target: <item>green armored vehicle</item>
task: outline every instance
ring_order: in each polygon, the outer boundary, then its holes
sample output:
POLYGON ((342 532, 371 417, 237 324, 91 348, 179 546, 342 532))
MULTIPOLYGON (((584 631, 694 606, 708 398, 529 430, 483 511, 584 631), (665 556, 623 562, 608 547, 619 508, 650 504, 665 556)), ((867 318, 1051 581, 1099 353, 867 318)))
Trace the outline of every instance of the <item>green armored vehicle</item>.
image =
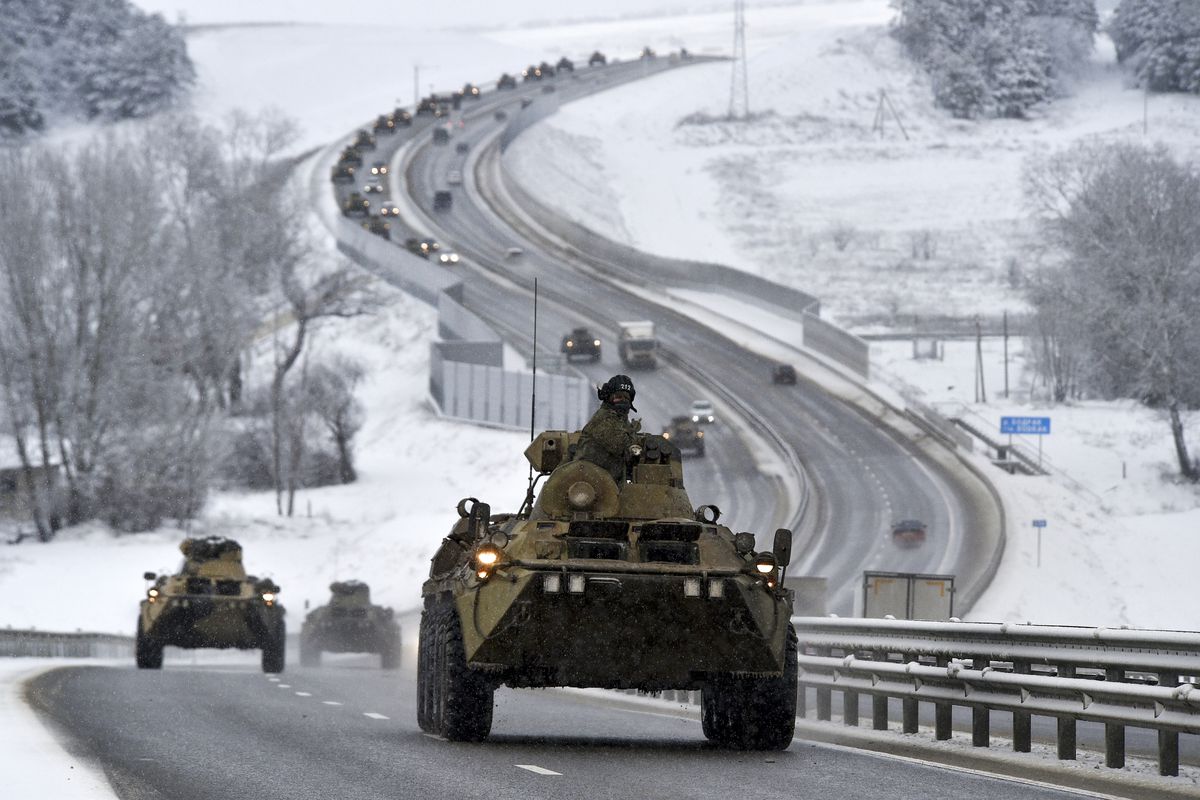
POLYGON ((347 216, 358 215, 365 218, 370 216, 370 201, 357 191, 350 193, 342 202, 341 206, 343 215, 347 216))
POLYGON ((703 731, 710 740, 735 749, 785 749, 794 734, 797 681, 797 638, 790 624, 793 595, 783 587, 783 571, 790 559, 791 531, 779 529, 772 551, 755 551, 755 535, 716 524, 721 512, 714 506, 693 507, 683 484, 682 466, 674 448, 660 437, 641 433, 626 454, 626 480, 618 484, 604 467, 571 458, 580 434, 551 430, 538 436, 525 453, 537 476, 519 513, 492 515, 489 505, 469 497, 458 504, 460 518, 433 558, 423 593, 418 672, 418 723, 424 731, 453 740, 480 741, 490 734, 494 688, 566 686, 657 691, 672 689, 701 690, 703 731), (535 500, 534 486, 546 478, 535 500))
POLYGON ((319 666, 322 652, 363 652, 380 653, 382 669, 395 669, 399 667, 401 634, 392 609, 371 604, 369 586, 362 581, 351 580, 331 583, 330 588, 332 595, 328 604, 315 609, 308 614, 301 629, 300 652, 301 664, 305 666, 319 666))
POLYGON ((277 602, 280 589, 273 581, 247 575, 242 562, 242 547, 235 541, 222 537, 187 538, 179 545, 185 561, 178 573, 167 577, 148 572, 143 577, 153 583, 140 605, 136 635, 136 665, 142 669, 159 669, 163 665, 163 647, 262 649, 262 671, 270 673, 283 672, 285 660, 285 609, 277 602))
POLYGON ((703 457, 705 453, 705 434, 698 423, 689 415, 673 416, 669 426, 663 431, 662 438, 669 440, 679 451, 689 451, 698 456, 703 457))

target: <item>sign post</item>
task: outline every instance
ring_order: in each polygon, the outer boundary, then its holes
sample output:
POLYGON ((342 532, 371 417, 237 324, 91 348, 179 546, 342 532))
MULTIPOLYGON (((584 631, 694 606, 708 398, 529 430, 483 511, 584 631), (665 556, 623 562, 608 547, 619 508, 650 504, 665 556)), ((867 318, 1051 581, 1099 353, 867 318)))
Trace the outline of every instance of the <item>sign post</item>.
POLYGON ((1047 521, 1044 519, 1036 519, 1031 522, 1037 533, 1037 567, 1040 568, 1041 562, 1041 551, 1042 533, 1043 529, 1047 527, 1047 521))
POLYGON ((1042 436, 1051 434, 1051 419, 1047 417, 1033 417, 1001 416, 1001 434, 1009 434, 1009 445, 1011 451, 1012 435, 1038 435, 1038 468, 1042 467, 1042 436))

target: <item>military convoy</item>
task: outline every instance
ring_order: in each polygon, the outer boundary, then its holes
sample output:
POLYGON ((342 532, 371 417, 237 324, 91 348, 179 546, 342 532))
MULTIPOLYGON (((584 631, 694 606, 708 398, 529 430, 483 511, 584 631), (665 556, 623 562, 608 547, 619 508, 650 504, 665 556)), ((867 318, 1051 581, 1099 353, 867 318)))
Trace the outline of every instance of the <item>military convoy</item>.
POLYGON ((593 362, 599 361, 601 357, 601 340, 592 334, 588 328, 579 326, 563 337, 560 346, 560 352, 564 354, 568 362, 575 357, 586 357, 593 362))
POLYGON ((300 637, 300 660, 302 666, 319 666, 323 652, 367 652, 380 654, 382 668, 389 670, 398 668, 400 659, 401 632, 391 608, 371 604, 369 585, 358 580, 337 581, 330 585, 331 597, 329 603, 309 612, 303 624, 300 637))
POLYGON ((368 216, 362 223, 362 227, 371 233, 382 237, 389 240, 391 236, 390 232, 391 226, 390 222, 380 216, 368 216))
POLYGON ((658 346, 654 323, 650 321, 628 321, 618 323, 618 353, 623 365, 630 368, 645 368, 652 369, 657 367, 657 352, 658 346))
POLYGON ((285 664, 285 610, 279 603, 280 587, 270 580, 247 575, 242 562, 242 548, 235 540, 216 536, 204 538, 186 538, 179 547, 185 559, 178 573, 169 576, 146 572, 143 578, 152 582, 139 606, 135 645, 135 662, 139 669, 161 669, 165 647, 262 649, 262 671, 270 673, 282 672, 285 664))
POLYGON ((690 415, 673 416, 671 422, 661 435, 680 451, 687 451, 702 458, 705 453, 705 434, 699 423, 695 422, 690 415))
POLYGON ((418 722, 423 731, 452 740, 480 741, 490 734, 494 691, 498 686, 525 687, 565 686, 634 689, 650 692, 672 689, 701 690, 703 732, 710 740, 734 749, 785 749, 794 733, 797 692, 797 637, 790 623, 794 595, 784 587, 783 575, 791 555, 791 531, 779 529, 772 550, 757 550, 755 535, 721 526, 716 506, 694 508, 684 487, 682 464, 674 449, 660 437, 642 433, 626 453, 626 481, 616 482, 605 468, 572 457, 580 434, 548 430, 535 439, 524 454, 538 476, 517 514, 493 514, 488 504, 469 497, 458 504, 459 518, 432 559, 429 578, 424 584, 418 663, 418 722))
POLYGON ((357 191, 350 193, 343 201, 341 207, 343 215, 347 216, 358 215, 366 218, 370 212, 370 201, 357 191))

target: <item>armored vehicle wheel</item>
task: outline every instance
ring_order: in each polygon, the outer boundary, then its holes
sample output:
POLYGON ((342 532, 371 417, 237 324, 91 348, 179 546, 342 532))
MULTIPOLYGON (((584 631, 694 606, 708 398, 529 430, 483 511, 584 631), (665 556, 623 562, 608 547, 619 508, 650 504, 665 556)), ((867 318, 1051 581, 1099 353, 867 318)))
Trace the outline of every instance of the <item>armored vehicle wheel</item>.
POLYGON ((432 731, 454 741, 481 741, 489 735, 492 721, 494 689, 484 676, 473 671, 467 666, 459 616, 449 600, 439 600, 422 617, 422 647, 425 651, 424 664, 425 681, 418 681, 424 688, 422 699, 432 731))
POLYGON ((143 632, 140 618, 139 616, 135 647, 135 656, 136 666, 140 669, 161 669, 163 662, 163 645, 150 635, 143 632))
POLYGON ((300 661, 302 666, 309 667, 316 667, 320 666, 321 660, 321 649, 313 642, 306 638, 302 638, 300 644, 300 661))
POLYGON ((284 671, 285 665, 285 648, 286 634, 284 625, 280 623, 269 635, 262 648, 262 670, 266 673, 280 673, 284 671))
POLYGON ((423 610, 420 623, 418 657, 417 690, 418 723, 421 730, 427 733, 438 733, 436 717, 434 712, 435 700, 433 694, 432 667, 436 633, 436 617, 437 605, 432 605, 423 610))
POLYGON ((702 693, 702 728, 707 738, 729 748, 743 750, 783 750, 789 746, 794 735, 798 673, 797 658, 797 637, 793 627, 789 623, 783 676, 762 678, 720 677, 714 680, 702 693))
POLYGON ((399 668, 400 664, 400 642, 398 637, 387 638, 381 649, 381 668, 385 670, 394 670, 399 668))

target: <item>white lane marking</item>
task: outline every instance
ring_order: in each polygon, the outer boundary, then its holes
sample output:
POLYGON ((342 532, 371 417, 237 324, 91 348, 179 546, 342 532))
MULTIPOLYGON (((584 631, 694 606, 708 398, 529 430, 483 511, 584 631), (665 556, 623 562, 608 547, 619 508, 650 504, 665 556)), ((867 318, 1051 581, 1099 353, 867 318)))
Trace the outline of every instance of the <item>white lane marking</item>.
POLYGON ((422 733, 423 736, 436 740, 440 741, 443 739, 440 736, 428 733, 422 733))
POLYGON ((341 706, 343 703, 336 701, 325 700, 327 701, 322 701, 324 704, 332 706, 341 706))
POLYGON ((311 693, 299 691, 298 691, 294 693, 298 696, 305 697, 312 697, 311 693))
POLYGON ((277 685, 277 688, 283 689, 287 689, 291 688, 291 685, 281 683, 277 685))
POLYGON ((270 677, 267 679, 271 682, 279 682, 281 679, 277 677, 270 677))
POLYGON ((364 716, 374 719, 379 720, 386 720, 390 718, 380 713, 374 712, 364 712, 364 716))
POLYGON ((513 766, 541 775, 552 776, 560 776, 563 774, 535 765, 517 764, 513 766))

